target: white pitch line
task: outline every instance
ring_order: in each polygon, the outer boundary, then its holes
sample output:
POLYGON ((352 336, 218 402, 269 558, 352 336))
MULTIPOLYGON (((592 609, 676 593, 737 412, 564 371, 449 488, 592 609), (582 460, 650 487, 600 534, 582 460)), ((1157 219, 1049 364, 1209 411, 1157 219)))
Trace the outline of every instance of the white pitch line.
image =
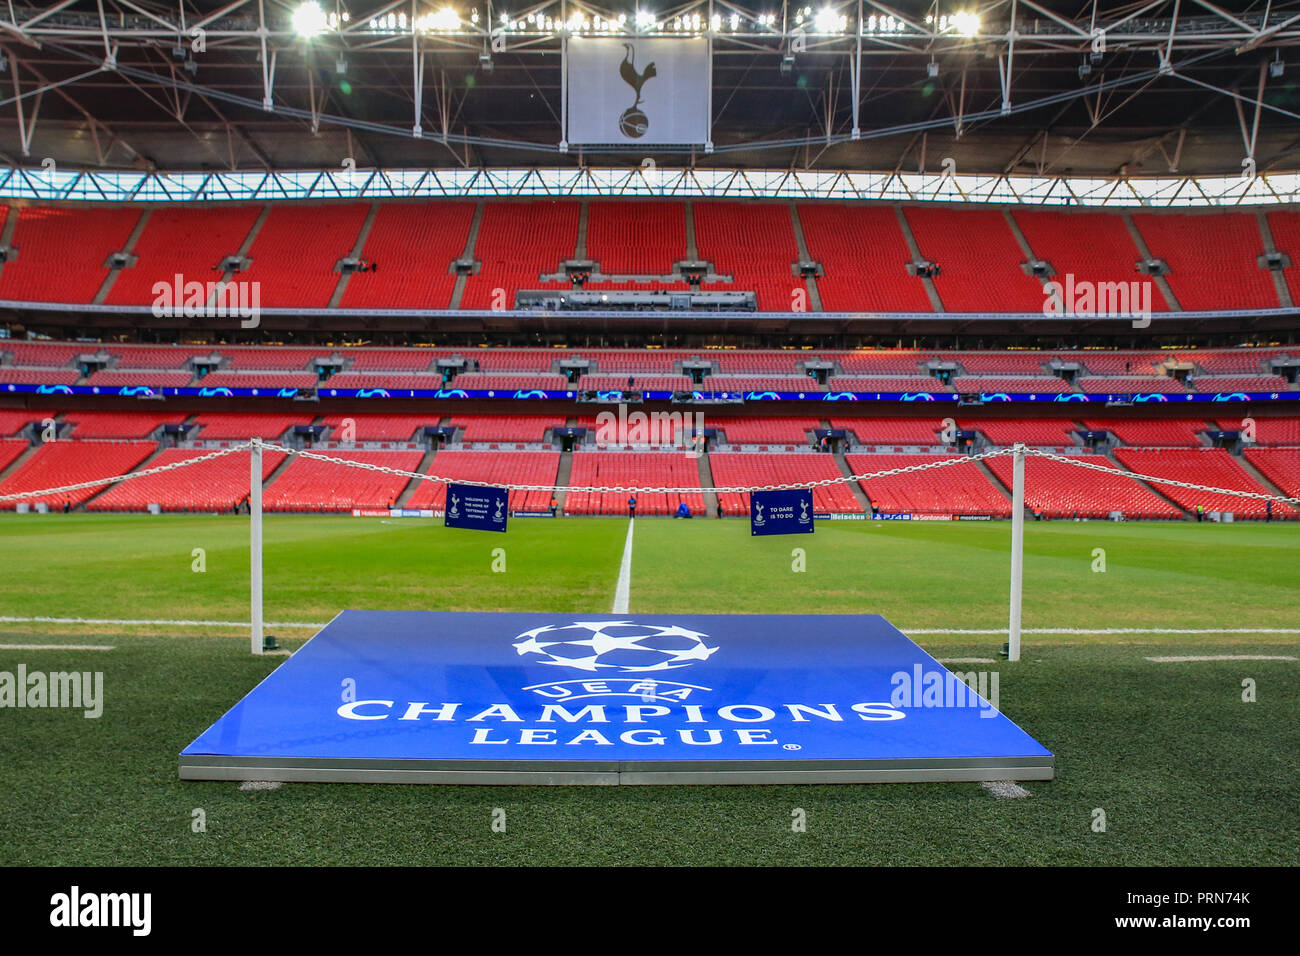
MULTIPOLYGON (((129 625, 184 626, 213 627, 238 627, 247 628, 252 625, 249 621, 192 620, 170 619, 108 619, 71 617, 65 618, 40 616, 30 617, 0 616, 0 623, 43 623, 66 624, 129 625)), ((265 622, 265 627, 315 628, 319 629, 326 625, 322 622, 265 622)))
POLYGON ((982 787, 990 792, 995 798, 1022 798, 1031 796, 1030 792, 1013 781, 1009 780, 1000 780, 996 781, 985 781, 981 783, 982 787))
POLYGON ((630 597, 630 578, 633 547, 634 519, 629 519, 629 524, 611 613, 618 614, 624 614, 628 613, 630 597))
POLYGON ((1151 657, 1144 658, 1150 662, 1163 663, 1194 662, 1223 661, 1295 661, 1298 657, 1285 655, 1204 655, 1202 656, 1173 656, 1151 657))
POLYGON ((943 658, 935 659, 942 664, 947 664, 951 663, 958 664, 985 663, 995 663, 994 659, 978 657, 959 657, 957 658, 943 658))
POLYGON ((90 651, 110 651, 116 648, 110 645, 53 644, 0 644, 0 651, 10 651, 19 650, 23 651, 36 650, 67 650, 90 651))
MULTIPOLYGON (((1106 628, 1092 629, 1070 628, 1024 628, 1021 633, 1044 635, 1058 634, 1075 635, 1157 634, 1300 634, 1300 628, 1106 628)), ((1007 629, 914 629, 899 627, 907 635, 1007 635, 1007 629)))

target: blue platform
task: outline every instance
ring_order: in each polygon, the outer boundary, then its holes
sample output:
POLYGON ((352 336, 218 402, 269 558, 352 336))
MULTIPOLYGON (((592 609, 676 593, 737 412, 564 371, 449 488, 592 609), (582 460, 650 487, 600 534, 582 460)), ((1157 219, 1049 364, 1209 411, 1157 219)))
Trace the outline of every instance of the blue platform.
MULTIPOLYGON (((515 784, 795 783, 1052 779, 1054 756, 883 618, 875 615, 617 615, 344 611, 181 752, 182 779, 515 784)), ((996 700, 995 676, 985 673, 981 689, 996 700)))

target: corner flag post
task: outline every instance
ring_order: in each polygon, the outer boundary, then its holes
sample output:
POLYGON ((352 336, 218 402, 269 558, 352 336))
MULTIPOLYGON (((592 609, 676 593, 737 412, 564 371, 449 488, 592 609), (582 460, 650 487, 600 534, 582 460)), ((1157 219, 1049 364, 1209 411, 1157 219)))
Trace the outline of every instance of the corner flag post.
POLYGON ((1018 661, 1020 657, 1023 568, 1024 496, 1025 444, 1016 442, 1013 451, 1012 532, 1008 657, 1008 661, 1018 661))
POLYGON ((253 654, 262 655, 264 646, 263 627, 262 572, 262 445, 260 438, 252 438, 250 450, 250 484, 249 505, 250 527, 251 637, 251 650, 253 654))

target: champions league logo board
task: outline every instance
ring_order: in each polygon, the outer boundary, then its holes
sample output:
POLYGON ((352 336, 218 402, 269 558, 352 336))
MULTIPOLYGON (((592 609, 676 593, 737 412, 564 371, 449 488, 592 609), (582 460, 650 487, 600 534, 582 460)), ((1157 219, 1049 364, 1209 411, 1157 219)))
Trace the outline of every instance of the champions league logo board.
POLYGON ((587 615, 344 611, 184 750, 178 762, 182 779, 524 784, 792 783, 1052 779, 1053 755, 881 617, 872 615, 587 615), (929 686, 946 682, 960 689, 960 701, 931 695, 929 686))

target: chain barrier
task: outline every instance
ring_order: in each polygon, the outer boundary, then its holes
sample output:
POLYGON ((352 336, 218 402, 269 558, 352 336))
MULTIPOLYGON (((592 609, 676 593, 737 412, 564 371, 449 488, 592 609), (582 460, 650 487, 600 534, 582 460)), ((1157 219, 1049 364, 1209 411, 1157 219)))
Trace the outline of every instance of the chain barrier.
MULTIPOLYGON (((462 481, 502 490, 601 494, 646 493, 686 494, 700 493, 731 494, 824 487, 922 472, 964 463, 983 461, 1014 454, 1015 448, 1004 448, 878 471, 822 479, 804 483, 784 483, 756 486, 677 487, 665 486, 566 486, 477 481, 422 473, 300 449, 258 439, 247 441, 193 458, 119 475, 33 491, 0 495, 0 502, 42 497, 98 487, 181 469, 258 447, 266 451, 278 451, 284 454, 407 479, 445 484, 462 481)), ((1124 478, 1196 491, 1300 505, 1300 498, 1222 488, 1120 470, 1026 446, 1024 456, 1040 458, 1124 478)))

